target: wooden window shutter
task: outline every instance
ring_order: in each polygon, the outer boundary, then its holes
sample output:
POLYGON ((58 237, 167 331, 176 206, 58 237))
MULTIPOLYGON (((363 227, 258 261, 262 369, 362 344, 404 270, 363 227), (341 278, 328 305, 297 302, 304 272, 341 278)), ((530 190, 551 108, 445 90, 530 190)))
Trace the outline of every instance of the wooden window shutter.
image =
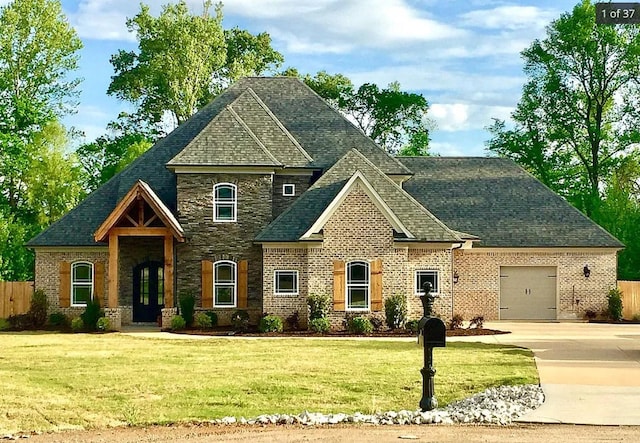
POLYGON ((333 309, 336 311, 345 311, 345 288, 346 284, 345 279, 345 262, 337 260, 334 260, 333 265, 333 309))
POLYGON ((248 260, 240 260, 238 263, 238 271, 237 294, 237 307, 243 309, 248 307, 248 260))
POLYGON ((213 308, 213 286, 214 270, 213 262, 205 260, 201 262, 202 267, 201 276, 201 302, 202 308, 213 308))
POLYGON ((378 259, 371 262, 370 274, 371 292, 371 311, 381 311, 383 306, 382 299, 382 260, 378 259))
POLYGON ((94 278, 93 299, 98 302, 102 306, 104 303, 104 293, 105 271, 105 264, 102 262, 98 262, 94 264, 94 278))
POLYGON ((59 302, 60 307, 64 308, 70 306, 71 289, 71 262, 60 262, 59 302))

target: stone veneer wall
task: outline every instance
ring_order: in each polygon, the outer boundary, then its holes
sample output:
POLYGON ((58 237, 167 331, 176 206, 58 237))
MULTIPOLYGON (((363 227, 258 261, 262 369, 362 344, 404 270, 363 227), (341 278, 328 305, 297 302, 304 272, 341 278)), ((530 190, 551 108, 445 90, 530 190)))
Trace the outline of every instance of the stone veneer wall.
MULTIPOLYGON (((262 248, 253 244, 253 239, 264 227, 272 221, 272 176, 268 174, 177 174, 178 217, 187 238, 186 242, 177 245, 177 254, 176 269, 177 281, 176 290, 178 294, 190 291, 197 297, 197 307, 201 307, 201 260, 215 261, 225 259, 236 261, 248 259, 248 307, 253 320, 262 312, 263 281, 262 276, 262 248), (218 183, 234 183, 237 187, 237 223, 213 223, 213 186, 218 183)), ((221 325, 234 309, 236 308, 217 309, 221 325)))
POLYGON ((310 187, 312 178, 312 175, 275 175, 273 182, 273 192, 272 196, 273 214, 273 219, 274 219, 287 209, 296 199, 310 187), (283 184, 295 184, 295 196, 283 196, 283 184))
POLYGON ((500 266, 557 266, 557 319, 570 318, 582 318, 587 309, 599 312, 606 307, 606 295, 610 289, 616 287, 616 276, 617 256, 615 251, 609 250, 596 251, 592 250, 579 251, 575 250, 562 251, 557 249, 546 252, 519 250, 509 251, 484 248, 480 250, 455 250, 455 268, 459 275, 459 281, 454 288, 454 312, 460 314, 467 319, 479 314, 483 315, 487 321, 499 319, 500 266), (590 266, 591 274, 589 278, 584 278, 583 269, 586 263, 590 266), (574 303, 575 298, 580 300, 579 304, 574 303))
POLYGON ((108 264, 108 251, 106 247, 103 251, 75 249, 70 248, 65 250, 55 251, 48 250, 44 251, 36 249, 35 258, 35 289, 41 289, 46 293, 49 304, 49 313, 56 312, 61 312, 70 317, 77 317, 84 311, 84 307, 75 307, 61 308, 59 304, 60 276, 60 262, 65 261, 72 263, 78 261, 84 261, 94 263, 102 262, 105 266, 105 275, 103 292, 105 296, 100 302, 101 306, 105 306, 107 299, 108 275, 109 275, 108 264))

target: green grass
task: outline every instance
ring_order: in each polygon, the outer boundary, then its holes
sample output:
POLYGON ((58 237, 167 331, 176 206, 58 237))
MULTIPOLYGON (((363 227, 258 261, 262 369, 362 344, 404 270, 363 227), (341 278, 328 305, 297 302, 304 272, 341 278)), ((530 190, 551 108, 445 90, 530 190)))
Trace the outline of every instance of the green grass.
MULTIPOLYGON (((324 412, 369 412, 406 409, 416 409, 421 396, 422 349, 415 343, 393 341, 274 339, 250 339, 172 340, 146 339, 117 334, 98 335, 41 333, 0 333, 0 433, 35 430, 41 431, 80 427, 92 428, 126 424, 142 424, 211 419, 229 415, 250 417, 265 413, 299 413, 305 410, 324 412)), ((538 383, 537 374, 531 352, 504 346, 450 342, 447 347, 434 350, 436 373, 436 395, 441 406, 493 386, 508 384, 538 383)))

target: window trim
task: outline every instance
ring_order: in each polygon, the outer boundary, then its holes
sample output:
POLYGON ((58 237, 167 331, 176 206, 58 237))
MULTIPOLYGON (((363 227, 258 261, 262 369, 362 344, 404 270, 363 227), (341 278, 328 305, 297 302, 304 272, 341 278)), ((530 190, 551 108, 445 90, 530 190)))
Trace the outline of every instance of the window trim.
POLYGON ((274 274, 273 289, 274 295, 279 296, 299 296, 299 271, 290 269, 278 269, 274 270, 274 274), (278 292, 278 287, 277 283, 278 279, 278 273, 282 273, 293 274, 295 277, 295 292, 278 292))
POLYGON ((371 276, 370 263, 365 260, 353 260, 346 263, 345 270, 345 310, 348 311, 363 312, 371 310, 371 276), (351 296, 350 289, 357 288, 366 288, 367 307, 351 307, 351 296), (350 283, 350 267, 355 264, 361 264, 365 265, 366 285, 359 283, 350 283))
POLYGON ((433 288, 432 294, 440 294, 440 271, 436 269, 416 269, 414 272, 414 293, 416 296, 420 296, 424 293, 421 288, 418 287, 418 279, 419 273, 431 273, 435 275, 435 279, 437 287, 433 288))
POLYGON ((213 221, 217 223, 232 223, 237 222, 237 185, 232 183, 224 182, 215 184, 213 188, 213 221), (232 200, 221 200, 217 198, 216 191, 223 187, 230 187, 233 192, 233 196, 232 200), (218 218, 217 211, 219 205, 231 206, 232 210, 232 219, 222 218, 218 218))
POLYGON ((214 262, 213 267, 213 308, 236 308, 238 303, 237 291, 238 279, 238 267, 236 262, 229 260, 221 260, 214 262), (222 283, 218 284, 216 277, 216 267, 221 264, 231 264, 233 269, 233 295, 232 293, 233 300, 233 304, 217 304, 216 289, 218 285, 227 287, 230 286, 229 283, 222 283))
POLYGON ((282 186, 282 195, 285 196, 295 196, 296 194, 296 189, 295 184, 291 183, 284 183, 282 186), (286 192, 287 187, 291 187, 292 188, 292 192, 286 192))
POLYGON ((77 287, 90 287, 90 300, 94 299, 95 268, 93 262, 83 261, 76 261, 71 264, 70 281, 70 307, 84 307, 88 305, 85 302, 77 303, 74 296, 74 289, 77 287), (88 265, 90 268, 91 280, 87 282, 88 281, 74 282, 74 271, 77 265, 88 265))

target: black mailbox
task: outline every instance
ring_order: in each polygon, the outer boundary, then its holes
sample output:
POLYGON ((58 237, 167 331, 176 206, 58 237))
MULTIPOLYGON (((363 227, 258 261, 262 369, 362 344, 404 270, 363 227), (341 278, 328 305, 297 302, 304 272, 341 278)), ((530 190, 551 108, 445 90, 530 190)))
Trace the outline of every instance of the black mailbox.
POLYGON ((424 323, 421 329, 423 336, 423 345, 426 347, 446 347, 446 327, 444 323, 441 319, 434 317, 423 318, 420 323, 424 323))

